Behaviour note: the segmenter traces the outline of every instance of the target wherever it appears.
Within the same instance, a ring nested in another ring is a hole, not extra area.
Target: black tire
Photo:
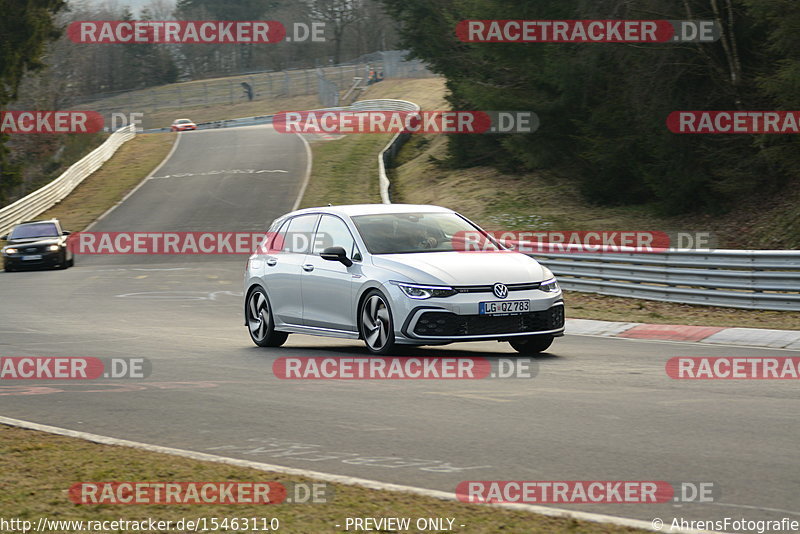
[[[257,287],[249,293],[245,303],[245,313],[247,320],[248,331],[253,342],[257,345],[263,347],[278,347],[285,343],[288,337],[288,333],[275,331],[274,326],[274,319],[271,310],[271,306],[267,295],[263,288]]]
[[[552,343],[555,337],[551,335],[533,335],[531,336],[522,336],[509,340],[510,345],[518,352],[521,354],[537,354],[545,351]]]
[[[392,351],[395,347],[395,340],[391,310],[388,299],[379,291],[374,289],[369,291],[363,300],[358,312],[358,328],[367,348],[372,354],[385,355]]]
[[[75,263],[74,255],[72,258],[67,261],[67,267],[73,267]]]
[[[4,264],[4,268],[5,272],[14,272],[14,268],[7,264]]]
[[[68,266],[66,258],[66,251],[64,251],[60,257],[58,263],[53,266],[59,270],[63,270],[67,269]]]

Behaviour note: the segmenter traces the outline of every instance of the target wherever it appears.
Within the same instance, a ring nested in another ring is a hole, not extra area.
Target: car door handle
[[[277,259],[273,258],[271,258],[267,260],[266,263],[268,266],[275,266],[277,263]]]
[[[302,266],[303,270],[310,272],[314,270],[314,266],[310,264],[306,264]]]

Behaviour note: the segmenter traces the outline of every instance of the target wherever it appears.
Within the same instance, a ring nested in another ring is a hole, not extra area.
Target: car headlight
[[[555,278],[551,278],[540,283],[539,290],[546,292],[558,292],[560,289]]]
[[[55,252],[60,250],[60,246],[58,245],[51,245],[48,247],[48,251],[50,251]]]
[[[409,298],[422,300],[423,299],[448,297],[456,294],[458,292],[449,286],[435,286],[398,282],[393,281],[392,283],[400,288]]]
[[[6,254],[15,254],[19,251],[17,249],[13,248],[7,248],[2,251]]]

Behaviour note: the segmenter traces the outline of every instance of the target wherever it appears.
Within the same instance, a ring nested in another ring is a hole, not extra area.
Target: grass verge
[[[117,203],[155,168],[159,165],[169,152],[177,134],[171,133],[140,135],[122,145],[112,157],[99,169],[87,178],[62,201],[35,218],[40,219],[58,218],[63,228],[75,232],[83,229]],[[0,240],[0,247],[5,246],[5,241]]]
[[[393,136],[386,134],[347,135],[335,140],[312,143],[313,164],[310,180],[299,207],[311,207],[335,204],[381,203],[377,173],[377,156]]]
[[[74,231],[82,230],[120,200],[146,177],[153,169],[157,167],[170,151],[177,134],[170,133],[139,135],[121,146],[115,154],[98,170],[86,179],[65,199],[36,218],[58,218],[64,228]]]
[[[161,482],[254,482],[309,483],[309,479],[210,462],[204,462],[152,452],[106,445],[7,426],[0,427],[0,517],[30,520],[36,525],[40,517],[61,520],[141,520],[145,518],[176,521],[182,518],[279,518],[281,531],[295,533],[338,532],[346,517],[408,517],[412,518],[429,517],[454,518],[457,525],[466,525],[461,531],[467,534],[510,533],[563,533],[612,534],[643,531],[631,528],[550,517],[529,513],[441,500],[397,492],[379,491],[337,484],[329,484],[332,490],[332,501],[324,504],[235,505],[75,505],[68,498],[67,491],[73,484],[81,482],[134,481]]]

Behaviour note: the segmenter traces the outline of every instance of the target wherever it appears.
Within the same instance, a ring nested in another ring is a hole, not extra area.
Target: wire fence
[[[344,92],[359,78],[366,84],[372,73],[380,73],[385,78],[418,78],[435,76],[418,60],[405,60],[405,51],[390,51],[371,54],[366,59],[350,64],[317,68],[269,72],[250,73],[220,78],[191,81],[138,90],[93,95],[74,100],[69,106],[73,109],[84,108],[99,112],[105,116],[115,113],[124,113],[133,110],[146,113],[160,110],[228,105],[251,101],[266,101],[271,99],[310,95],[317,95],[322,106],[336,106]]]

